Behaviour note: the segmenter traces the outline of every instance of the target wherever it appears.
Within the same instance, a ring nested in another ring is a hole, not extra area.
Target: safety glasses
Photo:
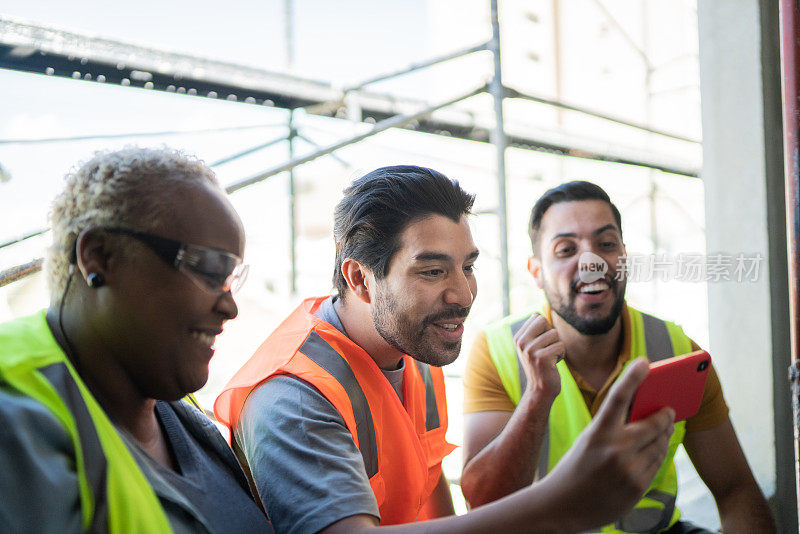
[[[107,232],[129,236],[145,244],[163,260],[183,273],[197,285],[212,294],[220,295],[228,291],[235,293],[245,281],[248,269],[247,265],[242,264],[242,259],[235,255],[218,249],[190,244],[146,233],[120,228],[103,228]]]

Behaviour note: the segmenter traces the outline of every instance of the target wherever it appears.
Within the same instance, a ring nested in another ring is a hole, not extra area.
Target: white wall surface
[[[726,281],[708,284],[710,350],[724,388],[733,423],[754,473],[767,497],[775,492],[775,446],[773,417],[772,334],[767,216],[767,190],[759,1],[754,0],[705,0],[698,3],[702,113],[704,148],[703,178],[705,190],[707,252],[735,255],[760,253],[763,257],[757,282]]]

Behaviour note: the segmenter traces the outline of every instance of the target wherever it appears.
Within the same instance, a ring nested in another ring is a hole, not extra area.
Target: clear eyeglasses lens
[[[248,266],[242,264],[240,259],[235,255],[214,249],[204,248],[187,245],[179,256],[177,267],[184,272],[205,289],[210,292],[220,294],[230,290],[234,294],[242,285],[246,277]]]

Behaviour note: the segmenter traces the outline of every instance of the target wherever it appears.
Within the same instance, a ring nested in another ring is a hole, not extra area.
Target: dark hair
[[[345,259],[352,258],[369,268],[380,280],[387,275],[390,261],[400,247],[399,238],[403,230],[412,222],[431,215],[444,215],[457,223],[463,214],[470,214],[475,196],[465,192],[457,182],[434,170],[416,166],[404,165],[379,168],[357,179],[343,191],[344,197],[335,208],[334,219],[334,237],[336,248],[336,256],[333,283],[341,297],[345,296],[348,286],[340,270]]]
[[[533,206],[529,221],[529,234],[535,255],[536,237],[541,225],[542,218],[548,209],[555,204],[563,202],[594,200],[599,200],[608,203],[621,235],[622,229],[620,212],[611,201],[609,196],[599,185],[586,181],[571,181],[552,188],[545,192]]]

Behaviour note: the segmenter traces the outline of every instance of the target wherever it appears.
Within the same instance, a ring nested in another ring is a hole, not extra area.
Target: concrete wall
[[[790,407],[786,376],[789,360],[785,222],[781,140],[777,2],[766,0],[699,0],[698,5],[701,94],[704,149],[703,177],[706,193],[707,253],[760,254],[764,259],[756,282],[720,282],[708,284],[710,348],[722,381],[734,425],[748,459],[761,486],[778,511],[779,532],[793,532],[797,527],[793,483]]]

